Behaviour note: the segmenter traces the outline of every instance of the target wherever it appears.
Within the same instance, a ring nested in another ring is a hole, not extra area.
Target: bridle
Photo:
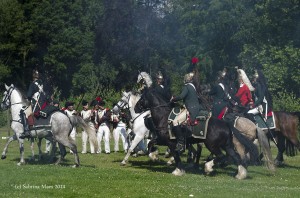
[[[10,107],[17,104],[23,104],[22,100],[21,102],[18,102],[11,104],[11,102],[10,98],[13,91],[13,90],[17,89],[13,86],[11,86],[8,90],[4,92],[5,97],[3,99],[1,103],[2,106],[6,108]]]
[[[131,95],[132,94],[128,94],[128,95],[127,97],[124,93],[123,96],[124,98],[125,96],[126,100],[123,100],[123,99],[119,101],[116,105],[117,107],[121,109],[125,107],[127,105],[126,109],[127,109],[131,108],[129,106],[129,102]],[[120,103],[122,104],[119,104]]]

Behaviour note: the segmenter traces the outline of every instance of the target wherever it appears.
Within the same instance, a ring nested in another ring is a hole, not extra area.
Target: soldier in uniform
[[[236,94],[235,95],[236,100],[237,98],[238,103],[242,105],[245,109],[248,109],[252,107],[253,103],[253,101],[251,91],[254,91],[254,89],[244,70],[240,69],[237,69],[238,75],[239,88]]]
[[[259,69],[255,71],[252,81],[252,83],[255,89],[254,94],[254,103],[253,108],[248,111],[248,113],[255,115],[262,113],[264,118],[266,118],[267,113],[272,110],[272,99],[270,94],[268,91],[268,89],[265,78],[261,70]]]
[[[84,121],[88,123],[89,127],[94,128],[94,125],[91,119],[92,117],[92,111],[93,110],[89,109],[89,105],[87,101],[83,100],[85,101],[82,101],[83,110],[81,111],[80,115],[83,119]],[[86,131],[82,131],[82,154],[86,154],[87,152],[87,144],[88,138],[89,140],[88,133]],[[90,151],[91,153],[95,153],[95,150],[93,145],[90,140]]]
[[[227,91],[228,89],[225,80],[226,72],[225,68],[223,71],[220,71],[218,72],[217,83],[211,90],[209,94],[213,96],[213,103],[212,112],[212,116],[219,118],[217,119],[222,119],[226,109],[226,107],[228,104],[228,99],[230,99],[231,98]]]
[[[101,99],[99,103],[99,109],[97,113],[98,115],[98,121],[99,127],[97,133],[97,137],[99,149],[97,152],[97,153],[101,153],[101,142],[104,135],[105,152],[106,154],[110,154],[110,129],[111,115],[111,111],[108,109],[104,107],[105,103],[102,99]]]
[[[176,150],[180,152],[184,150],[184,136],[180,127],[180,124],[187,120],[187,116],[189,115],[191,125],[195,125],[196,117],[199,112],[201,107],[199,103],[197,92],[195,87],[193,83],[192,84],[193,78],[193,77],[192,73],[189,73],[184,76],[184,82],[185,84],[180,95],[176,97],[173,96],[171,99],[171,102],[176,102],[182,100],[183,100],[184,104],[186,108],[180,112],[178,116],[173,120],[173,130],[175,134],[177,139],[177,143]]]
[[[26,95],[29,101],[31,101],[32,111],[37,118],[39,115],[39,111],[41,110],[47,105],[46,100],[46,95],[43,88],[43,83],[40,77],[38,70],[33,70],[33,80],[30,84]],[[25,109],[21,109],[20,113],[21,121],[24,127],[24,131],[20,136],[21,139],[23,139],[31,136],[29,126],[27,121],[26,116],[24,112]]]
[[[121,137],[123,145],[123,150],[126,152],[128,148],[127,136],[126,127],[126,118],[124,112],[120,111],[119,113],[114,113],[112,114],[113,128],[114,146],[114,152],[118,152],[119,150],[119,138],[121,134]]]
[[[76,110],[74,110],[74,102],[68,101],[67,103],[66,101],[65,107],[66,109],[64,110],[65,114],[69,117],[77,114]],[[74,142],[76,141],[76,127],[73,127],[73,128],[70,134],[70,138],[75,141]],[[72,153],[71,149],[70,152],[71,153]]]

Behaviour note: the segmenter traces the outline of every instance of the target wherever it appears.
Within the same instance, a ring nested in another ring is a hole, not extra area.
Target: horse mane
[[[30,105],[30,101],[26,98],[28,97],[25,97],[25,93],[24,90],[18,89],[20,88],[15,87],[15,89],[20,95],[22,99],[22,103],[23,101],[27,107],[28,106]]]
[[[140,82],[141,80],[145,80],[143,81],[147,84],[146,85],[148,88],[152,86],[153,82],[150,75],[146,72],[140,72],[138,76],[138,78],[137,82]]]

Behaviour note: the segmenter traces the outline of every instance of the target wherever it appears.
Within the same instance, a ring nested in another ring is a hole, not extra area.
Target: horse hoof
[[[76,168],[79,167],[79,164],[74,164],[76,165],[72,165],[72,168]]]
[[[4,159],[6,159],[6,155],[2,155],[1,157],[2,161]]]
[[[17,162],[17,166],[25,165],[25,162],[19,162],[18,164]]]
[[[238,174],[234,177],[237,179],[242,180],[246,178],[247,176],[247,170],[241,165],[239,165],[238,168]]]
[[[178,168],[176,168],[172,173],[173,175],[178,176],[182,176],[186,173],[185,172],[183,169],[181,170]]]
[[[158,158],[156,154],[158,153],[155,152],[153,152],[149,154],[149,158],[153,161],[157,161],[158,159]]]
[[[125,166],[126,164],[125,160],[124,162],[123,160],[120,164],[121,166]]]
[[[205,173],[208,174],[212,172],[213,172],[213,168],[212,168],[214,164],[213,160],[211,161],[210,161],[206,163],[205,164]]]
[[[280,160],[275,159],[274,164],[278,167],[284,166],[284,162]]]
[[[174,157],[171,157],[167,163],[168,166],[172,166],[170,165],[174,164],[174,161],[175,163]]]

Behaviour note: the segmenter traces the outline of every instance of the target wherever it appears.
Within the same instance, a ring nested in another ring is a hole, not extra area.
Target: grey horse
[[[58,111],[50,115],[50,120],[49,124],[38,128],[33,128],[30,132],[32,137],[37,138],[53,137],[54,142],[58,142],[60,151],[60,155],[55,164],[59,164],[66,155],[66,151],[65,147],[69,147],[72,152],[73,150],[75,161],[75,165],[72,167],[77,167],[80,165],[79,158],[77,151],[77,147],[75,142],[69,137],[69,135],[73,127],[80,126],[89,134],[91,141],[97,149],[98,145],[96,139],[96,135],[94,129],[89,126],[81,117],[76,115],[69,117],[63,113]],[[5,85],[6,90],[3,95],[3,98],[1,104],[1,108],[4,110],[10,108],[12,117],[11,127],[15,134],[19,143],[20,153],[20,162],[17,164],[20,165],[25,164],[24,155],[24,140],[19,138],[20,134],[24,131],[23,125],[21,122],[20,114],[20,110],[25,107],[30,112],[26,112],[26,114],[31,113],[31,106],[29,101],[25,98],[24,98],[19,89],[18,90],[13,84],[9,86]]]

